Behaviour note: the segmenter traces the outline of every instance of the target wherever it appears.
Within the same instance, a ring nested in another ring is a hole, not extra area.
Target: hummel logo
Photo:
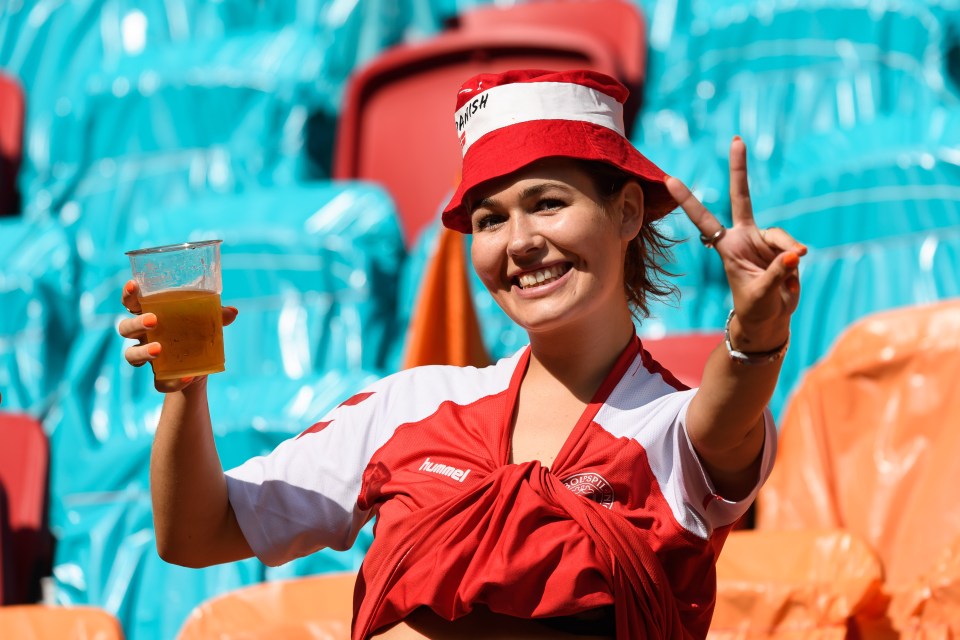
[[[431,463],[428,456],[418,470],[425,471],[449,477],[454,480],[462,483],[470,472],[471,469],[464,470],[438,463]]]

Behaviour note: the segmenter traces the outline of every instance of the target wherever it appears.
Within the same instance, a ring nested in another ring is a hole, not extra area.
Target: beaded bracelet
[[[730,358],[736,363],[750,365],[759,365],[771,363],[780,360],[787,349],[789,344],[789,338],[780,346],[771,351],[756,353],[745,353],[734,349],[731,342],[730,333],[730,324],[736,312],[732,308],[727,317],[724,329],[724,341]]]

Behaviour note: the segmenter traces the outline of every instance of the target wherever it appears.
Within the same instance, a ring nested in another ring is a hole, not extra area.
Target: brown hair
[[[677,287],[666,279],[678,275],[667,270],[665,266],[671,259],[670,248],[678,242],[665,236],[659,229],[658,221],[650,222],[645,221],[640,231],[628,246],[624,264],[624,285],[626,297],[635,317],[642,319],[649,316],[649,297],[662,299],[675,298],[679,295]],[[616,197],[627,183],[636,178],[605,162],[577,159],[576,163],[591,179],[602,205],[606,206]]]

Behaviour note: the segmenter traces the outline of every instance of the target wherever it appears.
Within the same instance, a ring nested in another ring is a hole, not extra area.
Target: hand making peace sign
[[[789,318],[797,307],[800,291],[798,268],[800,258],[808,250],[783,230],[775,227],[761,229],[755,224],[747,178],[746,146],[738,136],[733,139],[730,149],[730,192],[733,226],[726,230],[717,219],[690,191],[680,180],[671,177],[666,180],[666,187],[701,233],[701,241],[708,247],[714,248],[721,258],[732,294],[735,314],[742,333],[741,348],[746,351],[759,352],[771,350],[784,343],[789,332]]]

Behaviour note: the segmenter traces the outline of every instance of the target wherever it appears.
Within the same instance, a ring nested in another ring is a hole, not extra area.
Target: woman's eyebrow
[[[497,200],[491,197],[487,197],[480,200],[472,204],[470,208],[471,210],[471,215],[479,209],[484,208],[494,208],[498,205]]]
[[[544,182],[533,185],[524,189],[520,192],[519,197],[522,200],[542,195],[542,193],[551,189],[558,189],[565,192],[569,192],[570,188],[563,183],[549,181],[551,182]]]

